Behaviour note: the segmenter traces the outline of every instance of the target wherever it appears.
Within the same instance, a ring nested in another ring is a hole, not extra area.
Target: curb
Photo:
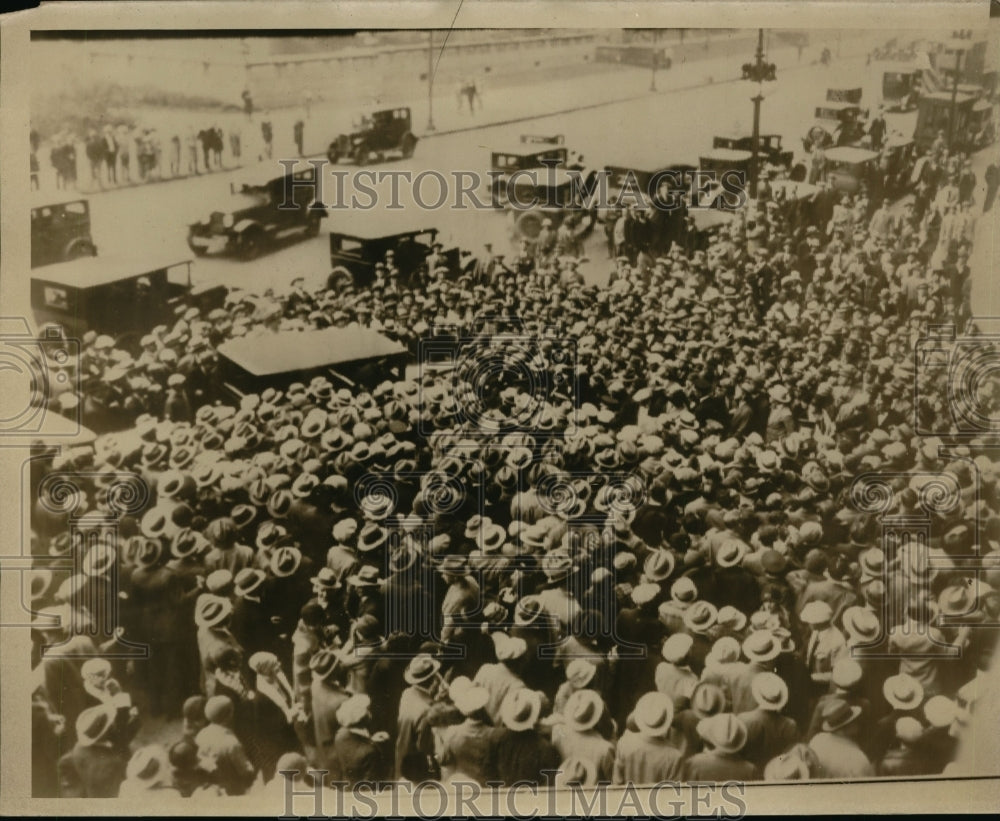
[[[553,116],[558,116],[642,99],[671,93],[688,91],[705,87],[745,82],[739,77],[709,82],[701,82],[660,90],[622,97],[612,100],[584,104],[539,114],[521,115],[502,120],[487,122],[456,128],[427,132],[419,135],[421,139],[428,139],[438,136],[444,136],[486,128],[503,126]],[[782,69],[787,72],[814,67],[813,62]],[[841,58],[846,60],[859,59],[861,55],[854,57]]]
[[[503,119],[477,123],[440,130],[417,132],[419,140],[429,139],[474,131],[488,128],[499,127],[550,117],[558,116],[680,92],[690,91],[701,88],[744,82],[740,77],[734,77],[717,81],[690,83],[685,85],[654,91],[646,91],[641,93],[539,113],[521,114]],[[137,181],[112,187],[89,190],[82,190],[78,188],[77,192],[88,197],[115,191],[148,186],[159,183],[167,183],[231,172],[257,164],[249,163],[211,171],[201,174],[189,174],[150,181]],[[787,67],[783,71],[795,71],[814,67],[814,62]],[[324,151],[302,154],[301,159],[321,158],[325,156]],[[846,61],[860,59],[863,54],[840,58]]]

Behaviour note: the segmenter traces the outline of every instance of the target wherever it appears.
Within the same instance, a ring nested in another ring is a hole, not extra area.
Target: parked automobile
[[[97,254],[97,249],[92,238],[89,201],[72,195],[60,199],[49,193],[41,194],[37,192],[32,194],[31,211],[31,268],[37,267]]]
[[[905,70],[884,71],[882,82],[882,96],[885,110],[889,112],[905,112],[915,108],[919,92],[920,70],[915,68]]]
[[[219,346],[219,384],[222,397],[238,401],[247,394],[261,392],[270,386],[282,390],[294,382],[308,382],[315,376],[325,376],[337,385],[348,387],[360,385],[370,388],[387,379],[401,379],[411,354],[406,347],[371,328],[354,327],[350,328],[329,327],[323,329],[300,331],[284,331],[243,337],[227,341]]]
[[[328,279],[328,287],[336,289],[349,285],[367,286],[373,281],[376,263],[384,263],[388,252],[392,252],[395,266],[399,269],[402,283],[407,283],[409,279],[425,262],[437,240],[438,230],[418,221],[411,212],[401,211],[385,212],[376,218],[369,213],[356,213],[340,211],[329,236],[331,273]],[[442,249],[441,255],[452,270],[457,270],[459,253],[457,248]]]
[[[518,239],[536,240],[547,220],[555,230],[565,221],[571,222],[576,237],[582,240],[592,230],[597,218],[596,209],[584,203],[578,179],[572,177],[564,168],[536,170],[534,175],[516,178],[509,190],[511,197],[505,208],[508,217],[512,222],[514,236]],[[582,181],[585,186],[593,181],[593,171],[591,177]]]
[[[80,337],[89,330],[115,337],[117,347],[134,348],[137,339],[155,325],[176,321],[176,307],[183,305],[209,310],[222,305],[226,294],[225,286],[192,287],[190,275],[191,260],[168,257],[152,261],[102,257],[85,257],[45,267],[33,273],[31,279],[31,304],[37,325],[59,325],[68,336]]]
[[[816,107],[814,114],[814,122],[803,139],[803,146],[806,152],[810,152],[817,146],[824,148],[854,144],[864,137],[864,113],[857,103],[828,101]]]
[[[395,154],[404,159],[413,155],[418,139],[412,132],[411,113],[408,106],[377,111],[363,115],[354,124],[352,132],[338,135],[328,146],[327,157],[334,165],[342,160],[348,160],[356,165],[365,165],[373,159],[382,162],[388,154]]]
[[[827,181],[832,189],[852,193],[857,192],[863,183],[868,184],[879,161],[879,154],[869,150],[852,146],[840,146],[826,150],[827,170]]]
[[[784,150],[782,146],[782,136],[777,134],[761,134],[758,138],[758,151],[766,164],[781,166],[787,169],[791,169],[794,153],[790,150]],[[727,149],[740,151],[753,152],[753,135],[740,135],[738,136],[716,136],[713,140],[713,149]]]
[[[881,150],[879,167],[883,174],[885,195],[892,199],[902,195],[908,190],[908,184],[915,161],[915,152],[916,146],[913,140],[900,135],[891,135]]]
[[[937,137],[939,131],[951,136],[953,147],[966,152],[978,148],[977,137],[983,127],[984,120],[992,120],[992,110],[987,102],[985,108],[982,101],[976,96],[959,92],[953,97],[952,93],[947,91],[923,94],[918,101],[918,112],[914,138],[919,148],[927,149]]]
[[[243,172],[230,186],[230,197],[215,207],[209,206],[201,219],[189,225],[187,244],[199,256],[211,253],[233,253],[244,259],[253,259],[267,247],[273,247],[293,239],[317,236],[326,211],[319,199],[316,165],[299,160],[290,170],[280,164],[269,162]]]
[[[491,192],[492,202],[495,207],[503,207],[506,202],[507,181],[516,172],[555,166],[566,167],[568,160],[568,150],[565,145],[564,136],[560,135],[521,135],[517,144],[491,152]]]

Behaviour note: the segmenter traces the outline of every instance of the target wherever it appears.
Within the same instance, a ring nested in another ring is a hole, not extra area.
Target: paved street
[[[563,134],[570,149],[581,153],[587,167],[599,168],[607,164],[651,168],[673,162],[695,162],[717,133],[750,133],[752,121],[751,97],[757,85],[732,80],[685,88],[707,80],[716,61],[707,60],[659,73],[657,93],[648,92],[649,70],[620,69],[635,91],[636,98],[513,122],[448,133],[448,129],[469,128],[469,113],[460,115],[452,108],[434,114],[440,130],[421,139],[413,158],[367,167],[365,171],[440,171],[447,176],[459,170],[486,173],[491,151],[516,142],[521,134]],[[230,183],[243,173],[238,170],[90,194],[95,241],[101,255],[112,256],[129,246],[186,258],[192,256],[186,244],[187,225],[228,204]],[[778,81],[764,85],[762,133],[780,133],[786,146],[802,155],[801,140],[827,87],[864,87],[863,105],[880,100],[881,64],[866,65],[863,57],[835,60],[831,67],[796,61],[792,49],[779,64]],[[283,288],[296,276],[323,277],[330,270],[327,231],[337,227],[339,211],[332,210],[319,237],[266,253],[252,262],[222,257],[198,258],[191,271],[195,282],[222,283],[230,287]],[[406,200],[400,201],[417,219],[414,227],[437,226],[444,240],[478,252],[482,242],[491,241],[495,248],[514,250],[508,234],[509,223],[500,212],[443,208],[427,214]],[[489,97],[483,118],[503,118],[492,106],[506,105],[508,111],[545,110],[587,105],[586,96],[598,100],[610,91],[588,75],[573,83],[563,79],[532,90],[532,101],[516,108],[509,98]],[[601,282],[609,275],[603,230],[600,225],[587,240],[588,261],[581,268],[588,281]],[[912,134],[916,113],[886,115],[891,129]],[[988,276],[978,276],[976,289],[1000,315],[997,295],[990,290]],[[746,86],[746,105],[733,109],[733,84]],[[425,199],[435,200],[438,188],[430,179],[423,190]],[[424,120],[419,101],[414,103],[415,124]],[[390,200],[387,182],[379,187],[383,202]],[[987,151],[975,162],[981,179]],[[359,169],[343,164],[338,170],[354,173]],[[627,96],[628,86],[619,86],[618,96]],[[279,141],[274,159],[284,155]],[[977,268],[987,271],[985,260]]]
[[[696,162],[699,152],[710,147],[713,134],[739,130],[749,133],[752,120],[750,97],[756,87],[747,82],[745,109],[732,109],[732,83],[715,83],[706,87],[652,94],[614,104],[473,131],[425,137],[411,160],[391,162],[373,168],[418,171],[433,169],[447,173],[460,170],[487,172],[491,150],[517,141],[521,133],[563,133],[570,148],[581,153],[589,166],[600,167],[606,164],[650,167],[670,161]],[[240,176],[238,171],[109,191],[91,195],[95,239],[102,255],[112,255],[125,245],[163,250],[181,257],[191,256],[185,242],[186,226],[227,200],[230,182]],[[766,85],[761,130],[782,134],[786,145],[801,151],[801,137],[812,120],[812,111],[827,85],[869,85],[863,59],[851,59],[829,67],[806,65],[779,72],[779,81]],[[295,276],[328,271],[327,239],[323,236],[267,254],[252,263],[223,258],[199,258],[192,267],[195,281],[223,283],[233,287],[250,281],[257,287],[280,287]],[[449,210],[434,212],[431,222],[449,239],[468,245],[471,236],[508,246],[505,220],[501,214]],[[595,262],[603,253],[603,236],[594,236],[588,254]],[[607,265],[591,266],[588,276],[605,276]],[[336,227],[338,214],[334,210],[326,224]],[[435,187],[428,183],[426,198],[434,199]]]

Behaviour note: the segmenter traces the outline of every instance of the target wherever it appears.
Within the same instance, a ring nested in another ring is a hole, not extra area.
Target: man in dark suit
[[[743,756],[762,770],[770,760],[786,751],[795,744],[799,736],[798,729],[794,721],[781,713],[788,701],[788,687],[780,677],[772,673],[760,673],[753,680],[751,687],[753,695],[759,706],[755,709],[737,715],[747,728],[747,742],[743,750]]]
[[[337,719],[337,711],[352,695],[337,681],[338,657],[334,652],[328,649],[322,649],[313,656],[310,665],[312,672],[311,693],[312,715],[315,730],[316,750],[316,760],[313,766],[329,770],[331,780],[339,780],[341,775],[339,761],[334,750],[336,733],[339,727]]]
[[[120,784],[125,779],[126,755],[111,743],[109,736],[115,723],[116,711],[112,704],[103,704],[83,710],[75,722],[77,741],[73,748],[58,760],[58,771],[61,797],[93,798],[110,798],[117,797]]]
[[[392,760],[387,745],[390,736],[384,731],[370,733],[371,715],[369,711],[370,701],[368,695],[359,694],[350,697],[337,711],[337,718],[340,728],[336,734],[334,750],[344,780],[350,786],[363,782],[377,782],[388,778]]]

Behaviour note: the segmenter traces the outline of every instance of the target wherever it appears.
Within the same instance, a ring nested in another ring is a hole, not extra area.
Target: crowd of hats
[[[354,669],[362,647],[400,646],[414,658],[400,675],[410,686],[443,675],[453,686],[440,691],[464,715],[482,710],[483,688],[454,684],[477,673],[449,660],[445,645],[471,619],[493,638],[489,656],[532,680],[497,706],[496,722],[518,732],[546,719],[586,733],[613,716],[609,732],[675,738],[683,710],[697,719],[684,747],[738,753],[748,740],[731,691],[705,673],[727,665],[759,665],[751,696],[760,709],[792,713],[802,742],[818,699],[830,693],[819,715],[820,732],[835,732],[858,720],[860,691],[882,694],[868,702],[869,719],[898,714],[891,741],[907,743],[967,718],[975,703],[966,688],[991,656],[1000,566],[1000,474],[975,437],[956,447],[917,431],[949,432],[954,425],[944,376],[918,374],[913,351],[926,325],[959,312],[945,267],[929,272],[927,301],[911,305],[899,269],[915,257],[923,268],[938,240],[924,235],[917,217],[878,237],[867,230],[869,210],[848,202],[828,221],[818,205],[780,201],[757,214],[766,232],[751,243],[735,228],[690,255],[678,246],[646,268],[618,260],[608,288],[581,284],[570,263],[519,258],[486,283],[438,269],[411,288],[378,277],[375,288],[309,291],[300,283],[283,296],[230,292],[226,308],[201,317],[196,308],[142,339],[139,358],[113,352],[105,337],[85,340],[84,363],[103,382],[136,381],[188,391],[191,419],[167,419],[143,404],[131,430],[55,456],[50,469],[92,472],[82,506],[100,514],[111,473],[135,470],[154,488],[147,510],[119,523],[119,553],[91,547],[81,577],[38,571],[32,582],[32,602],[66,613],[87,581],[118,571],[126,595],[135,569],[167,567],[192,584],[201,571],[205,591],[175,615],[195,632],[227,624],[237,600],[261,596],[281,609],[273,629],[239,637],[246,657],[272,647],[289,673],[296,619],[328,628],[308,665],[312,676],[342,680],[355,695],[336,714],[343,727],[373,719]],[[473,334],[486,316],[516,316],[531,357],[548,376],[543,392],[523,383],[487,389],[437,373],[350,390],[321,377],[228,402],[209,401],[215,346],[248,333],[359,322],[409,343],[446,329]],[[411,577],[436,580],[449,591],[472,575],[480,599],[444,613],[437,597],[431,627],[422,633],[393,621],[381,598]],[[963,656],[862,668],[839,653],[899,632],[960,643]],[[569,636],[608,672],[599,683],[571,654],[539,673],[522,631],[533,628]],[[929,517],[931,562],[896,542],[884,553],[877,515]],[[45,514],[33,521],[35,552],[67,556],[75,549],[64,519]],[[821,775],[803,745],[760,768],[767,778]],[[667,695],[651,683],[662,663],[672,679],[692,669],[693,683]],[[633,660],[615,647],[627,625],[653,659]],[[522,426],[490,440],[471,421]],[[138,608],[123,613],[124,636],[143,634]],[[978,576],[955,558],[974,552],[991,568]],[[811,679],[819,634],[831,665]],[[854,493],[856,477],[882,473],[889,478]],[[551,701],[564,681],[575,690],[555,713]],[[977,397],[986,410],[998,408],[996,384]],[[953,492],[953,504],[942,505],[939,475]],[[946,266],[964,250],[959,239],[947,249]],[[951,626],[955,615],[982,628]],[[907,606],[887,607],[901,589]]]

